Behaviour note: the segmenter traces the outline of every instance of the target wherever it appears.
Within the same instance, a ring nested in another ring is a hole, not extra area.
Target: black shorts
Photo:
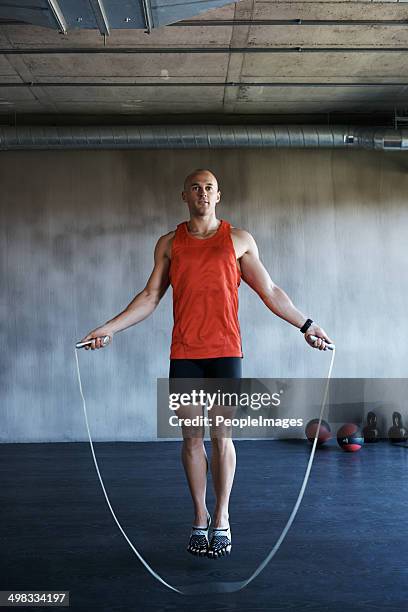
[[[169,378],[226,378],[231,378],[240,379],[242,376],[242,357],[217,357],[219,358],[196,359],[170,359]]]
[[[221,386],[224,391],[239,392],[242,374],[242,357],[218,357],[220,358],[196,359],[171,359],[169,373],[169,389],[171,393],[191,393],[191,383],[189,379],[194,379],[193,387],[199,386],[208,392],[216,392]],[[224,379],[218,383],[211,379]]]

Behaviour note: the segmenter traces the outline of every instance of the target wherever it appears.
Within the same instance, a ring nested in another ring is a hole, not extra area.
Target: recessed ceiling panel
[[[55,28],[59,30],[68,31],[74,29],[97,29],[105,33],[112,29],[151,29],[177,22],[184,19],[193,17],[214,8],[230,4],[230,0],[182,0],[175,2],[171,0],[36,0],[18,0],[14,2],[7,0],[0,0],[0,21],[7,22],[18,22]]]

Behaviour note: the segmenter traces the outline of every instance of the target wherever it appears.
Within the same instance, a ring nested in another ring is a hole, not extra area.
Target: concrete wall
[[[258,243],[262,258],[274,281],[285,289],[299,308],[320,323],[338,344],[334,377],[405,377],[408,351],[406,340],[406,303],[408,292],[408,208],[408,160],[405,154],[337,151],[278,151],[13,152],[0,155],[1,243],[2,264],[1,333],[2,339],[0,441],[74,441],[87,439],[76,374],[74,343],[90,330],[120,312],[143,286],[152,268],[152,253],[157,238],[187,217],[180,194],[183,177],[195,167],[210,166],[219,177],[223,196],[218,215],[252,232]],[[155,439],[155,381],[167,375],[172,318],[170,288],[155,313],[146,321],[115,336],[113,345],[106,350],[79,353],[84,392],[87,400],[92,434],[96,440],[136,440]],[[326,377],[330,355],[309,349],[297,330],[273,315],[247,286],[240,286],[240,313],[244,351],[244,375],[264,377]]]

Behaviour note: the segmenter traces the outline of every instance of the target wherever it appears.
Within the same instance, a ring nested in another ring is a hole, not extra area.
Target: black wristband
[[[312,325],[313,321],[314,320],[308,319],[306,321],[300,329],[300,332],[304,334],[309,328]]]

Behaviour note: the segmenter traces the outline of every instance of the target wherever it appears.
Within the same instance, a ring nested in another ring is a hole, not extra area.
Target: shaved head
[[[211,170],[205,169],[196,169],[185,178],[184,185],[184,189],[182,193],[182,198],[188,205],[191,217],[208,217],[215,214],[215,208],[221,197],[221,194],[216,176]]]
[[[196,169],[187,176],[184,181],[184,191],[186,191],[190,186],[193,182],[194,177],[201,174],[206,174],[210,175],[209,177],[209,181],[213,182],[215,185],[218,192],[219,188],[218,183],[216,176],[215,175],[211,170],[207,169]]]

